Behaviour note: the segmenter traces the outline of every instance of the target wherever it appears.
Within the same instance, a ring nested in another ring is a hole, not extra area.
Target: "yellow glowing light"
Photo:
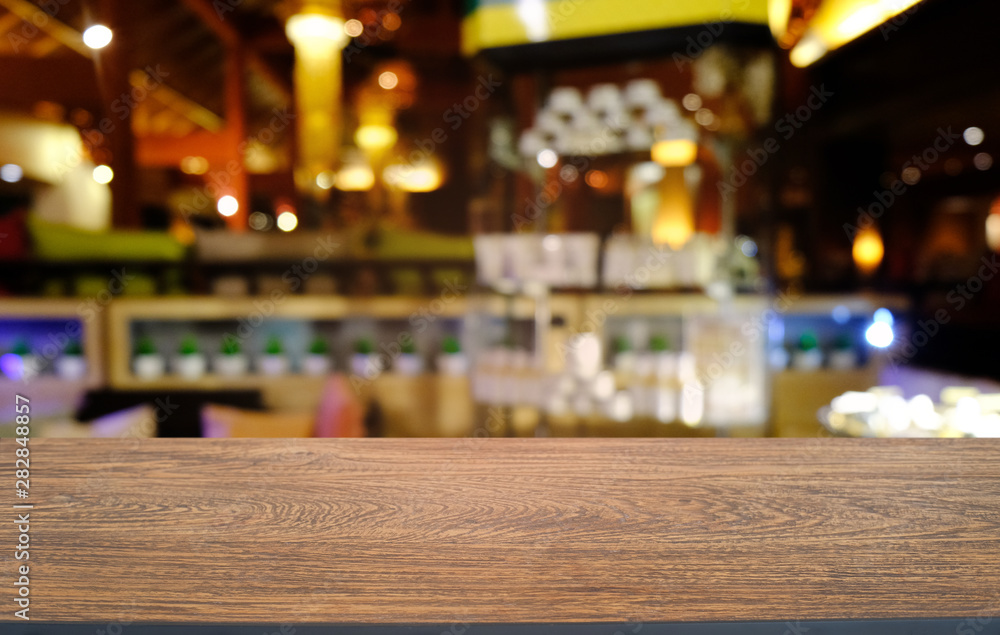
[[[387,166],[383,172],[383,179],[391,186],[407,192],[429,192],[437,189],[443,183],[443,175],[441,169],[431,161],[423,164],[415,165],[395,164]]]
[[[344,32],[351,37],[358,37],[364,32],[364,25],[360,20],[354,19],[347,20],[344,25]]]
[[[990,249],[994,251],[1000,251],[1000,214],[996,213],[992,213],[987,216],[986,223],[986,240]]]
[[[367,164],[359,164],[357,165],[348,165],[344,167],[336,173],[335,184],[338,190],[345,191],[365,191],[369,190],[374,186],[375,180],[374,172]]]
[[[826,45],[816,36],[807,34],[790,52],[790,60],[793,65],[799,68],[803,68],[812,64],[826,54],[828,50]]]
[[[180,163],[180,168],[183,173],[191,175],[201,175],[206,173],[209,168],[209,163],[204,157],[198,156],[187,156],[182,159]]]
[[[313,13],[304,13],[291,16],[286,23],[286,34],[288,38],[297,49],[324,48],[341,48],[346,44],[347,36],[345,32],[343,20],[335,16]]]
[[[280,213],[276,220],[277,227],[284,232],[289,232],[295,229],[298,223],[297,216],[292,212],[287,211]]]
[[[398,78],[396,74],[390,71],[387,71],[380,74],[378,78],[378,83],[383,89],[390,90],[394,88],[398,85]]]
[[[322,172],[316,176],[316,183],[318,187],[325,190],[329,190],[333,187],[335,180],[335,176],[333,172],[327,170]]]
[[[921,0],[825,0],[820,6],[810,23],[805,35],[792,50],[790,57],[791,62],[798,67],[808,66],[830,51],[835,49],[890,20],[894,20],[893,28],[897,28],[901,23],[897,17],[917,4]]]
[[[659,184],[659,200],[657,214],[653,222],[652,233],[653,242],[660,245],[665,244],[676,250],[681,248],[690,240],[694,233],[694,210],[693,201],[684,179],[684,169],[668,169]]]
[[[225,195],[218,200],[217,205],[217,210],[222,216],[229,217],[235,215],[239,209],[239,204],[236,198],[230,195]]]
[[[884,248],[881,236],[874,227],[860,230],[854,240],[852,254],[856,265],[863,274],[868,275],[874,272],[881,264],[884,254]]]
[[[108,165],[100,165],[95,167],[92,173],[93,179],[100,184],[106,184],[112,182],[114,175],[113,171]]]
[[[787,32],[788,23],[791,15],[793,2],[790,0],[769,0],[768,5],[768,20],[770,30],[775,39],[781,39]]]
[[[694,162],[697,156],[697,143],[688,139],[671,139],[656,142],[652,147],[651,152],[651,156],[653,160],[661,165],[668,167],[683,166],[689,165]]]
[[[397,137],[397,133],[394,127],[388,125],[370,124],[360,126],[355,133],[355,141],[358,146],[367,151],[376,151],[385,150],[391,147],[396,143]]]
[[[112,31],[106,26],[98,24],[90,27],[84,31],[83,36],[84,45],[92,49],[100,49],[105,47],[112,41],[113,35]]]

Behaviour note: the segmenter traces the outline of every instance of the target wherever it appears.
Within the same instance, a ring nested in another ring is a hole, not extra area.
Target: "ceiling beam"
[[[83,42],[82,36],[78,31],[48,15],[38,6],[27,0],[0,0],[0,5],[19,17],[24,21],[33,24],[37,23],[34,19],[41,15],[45,16],[46,20],[36,20],[41,23],[38,28],[57,40],[63,45],[90,59],[92,55],[92,51]]]
[[[182,0],[183,4],[197,16],[216,34],[229,50],[234,50],[240,47],[244,47],[247,66],[278,90],[290,104],[294,97],[291,88],[285,80],[267,64],[242,36],[231,21],[223,19],[209,0]]]

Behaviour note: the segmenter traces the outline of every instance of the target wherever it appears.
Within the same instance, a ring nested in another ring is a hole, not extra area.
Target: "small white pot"
[[[78,380],[84,377],[86,373],[86,361],[82,355],[63,355],[56,358],[54,363],[56,372],[59,377],[66,380]]]
[[[394,368],[396,372],[402,375],[416,375],[424,372],[424,361],[422,357],[413,353],[401,353],[394,362]]]
[[[304,374],[315,376],[325,375],[330,371],[331,365],[329,356],[322,354],[315,354],[311,353],[304,356],[302,360],[302,370]]]
[[[446,375],[463,375],[467,373],[468,367],[467,359],[464,353],[442,353],[437,358],[437,368],[440,373]]]
[[[244,354],[238,353],[236,354],[221,354],[215,357],[213,366],[216,373],[221,376],[232,377],[245,375],[249,367],[249,358]]]
[[[792,356],[792,367],[797,370],[804,371],[810,371],[819,369],[822,366],[823,358],[822,352],[818,348],[804,351],[800,350],[795,351]]]
[[[289,368],[289,361],[287,356],[282,354],[264,354],[257,359],[257,367],[259,372],[264,375],[273,376],[282,375],[287,373]]]
[[[351,358],[351,370],[354,375],[367,378],[372,378],[378,375],[384,370],[381,363],[380,357],[377,353],[366,354],[354,353]]]
[[[141,379],[146,380],[154,380],[162,377],[165,371],[166,365],[164,357],[159,354],[145,354],[136,356],[133,361],[133,367],[135,375]]]
[[[207,366],[207,360],[204,354],[198,353],[188,354],[174,356],[173,365],[174,372],[181,377],[188,380],[195,380],[200,378],[205,374]]]
[[[845,370],[852,369],[857,366],[858,361],[858,357],[856,353],[852,348],[845,350],[834,350],[829,355],[829,365],[831,369]]]

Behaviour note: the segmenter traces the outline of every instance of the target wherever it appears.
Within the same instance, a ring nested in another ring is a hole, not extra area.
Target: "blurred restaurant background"
[[[0,0],[0,386],[30,399],[36,436],[997,436],[1000,432],[1000,166],[999,5],[983,0]],[[14,406],[0,412],[0,436],[15,435]]]

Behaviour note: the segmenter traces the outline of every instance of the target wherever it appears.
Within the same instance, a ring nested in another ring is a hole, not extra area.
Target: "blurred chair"
[[[147,403],[102,416],[86,423],[71,421],[56,421],[45,423],[40,422],[35,431],[38,436],[48,438],[149,438],[155,436],[157,425],[156,419],[157,413],[156,409]]]
[[[208,438],[283,438],[306,437],[365,437],[363,405],[353,393],[344,375],[331,375],[324,386],[323,393],[317,412],[294,413],[250,411],[221,405],[207,404],[202,409],[202,436]]]

